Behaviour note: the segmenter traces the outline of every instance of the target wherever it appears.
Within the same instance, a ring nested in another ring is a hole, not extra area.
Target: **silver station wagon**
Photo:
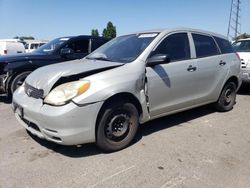
[[[192,29],[181,28],[177,29],[154,30],[135,33],[118,37],[107,43],[83,59],[40,68],[29,75],[22,86],[14,93],[12,105],[17,119],[29,132],[41,138],[63,145],[73,145],[94,142],[104,151],[114,151],[122,149],[129,145],[135,136],[139,125],[148,121],[164,116],[207,104],[213,103],[218,111],[228,111],[232,109],[235,103],[237,90],[241,84],[240,73],[240,61],[225,37],[214,33]]]

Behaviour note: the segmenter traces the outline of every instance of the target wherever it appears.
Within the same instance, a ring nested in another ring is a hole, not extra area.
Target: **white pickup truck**
[[[243,82],[245,82],[250,83],[250,38],[246,38],[248,39],[242,39],[235,41],[232,45],[235,50],[240,57],[241,61],[242,75]]]
[[[41,40],[25,40],[26,44],[25,45],[25,52],[28,53],[32,52],[41,46],[47,43],[49,41]]]

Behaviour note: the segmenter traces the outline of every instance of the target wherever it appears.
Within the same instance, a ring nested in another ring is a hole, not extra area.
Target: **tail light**
[[[4,50],[4,54],[7,54],[7,50]]]

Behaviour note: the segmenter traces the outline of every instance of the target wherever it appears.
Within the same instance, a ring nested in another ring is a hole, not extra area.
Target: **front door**
[[[149,107],[151,117],[155,117],[194,105],[194,99],[195,97],[197,80],[195,80],[195,76],[197,73],[196,60],[192,60],[191,57],[189,37],[188,37],[187,33],[175,33],[166,37],[151,54],[150,57],[157,54],[167,54],[170,58],[170,63],[157,65],[153,67],[146,67],[146,74],[148,83],[148,87]]]

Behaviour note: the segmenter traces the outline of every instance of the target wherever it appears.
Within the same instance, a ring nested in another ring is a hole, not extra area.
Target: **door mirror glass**
[[[64,56],[69,55],[74,53],[73,49],[69,48],[65,48],[61,49],[61,52],[60,52],[62,56]]]
[[[169,55],[165,54],[158,54],[154,55],[148,59],[147,64],[147,66],[152,67],[150,66],[154,66],[160,64],[165,64],[170,62],[170,60]]]

